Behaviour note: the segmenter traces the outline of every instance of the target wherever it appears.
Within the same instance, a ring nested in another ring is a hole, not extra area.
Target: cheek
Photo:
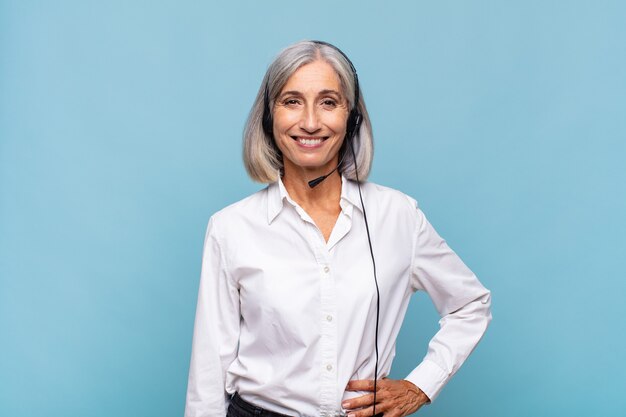
[[[322,118],[324,125],[325,125],[334,132],[338,134],[342,133],[345,134],[347,121],[347,116],[343,114],[335,112],[331,112],[326,114],[322,114]]]
[[[346,130],[346,120],[340,119],[339,120],[335,119],[333,120],[328,122],[327,125],[335,134],[342,137],[345,136]]]
[[[287,112],[280,110],[275,110],[273,117],[273,124],[275,131],[280,132],[290,128],[298,121],[298,117],[296,112]]]

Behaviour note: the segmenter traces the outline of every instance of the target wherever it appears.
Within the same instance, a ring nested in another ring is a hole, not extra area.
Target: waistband
[[[231,398],[231,403],[234,404],[245,411],[245,412],[249,413],[251,417],[290,417],[290,416],[270,411],[257,406],[246,401],[236,392]],[[332,417],[343,417],[347,414],[342,413]],[[383,417],[383,413],[379,413],[374,417]]]
[[[237,392],[231,397],[231,403],[237,406],[250,414],[250,416],[261,417],[291,417],[280,413],[273,412],[254,405],[248,402],[241,398]]]

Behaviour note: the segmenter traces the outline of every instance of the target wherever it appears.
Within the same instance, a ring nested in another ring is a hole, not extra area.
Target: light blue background
[[[329,1],[210,2],[192,1],[0,1],[0,416],[181,416],[183,411],[204,229],[211,213],[261,188],[247,179],[240,158],[241,129],[267,64],[282,47],[305,38],[328,40],[342,48],[356,64],[375,130],[376,156],[371,180],[401,190],[415,197],[440,233],[493,292],[493,322],[482,343],[434,404],[419,411],[418,416],[623,416],[626,411],[626,143],[626,4],[622,1],[411,1],[397,2]],[[427,296],[417,295],[400,336],[393,377],[404,377],[420,360],[439,319]]]

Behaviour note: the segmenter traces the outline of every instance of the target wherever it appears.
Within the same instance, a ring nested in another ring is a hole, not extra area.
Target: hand
[[[409,381],[403,380],[394,380],[385,378],[377,381],[376,400],[376,414],[383,412],[384,417],[403,417],[411,414],[415,412],[424,404],[430,401],[428,397],[419,388]],[[373,407],[374,393],[346,400],[342,404],[343,408],[349,411],[348,417],[371,417],[373,414]],[[374,391],[374,380],[353,380],[348,383],[346,391]]]

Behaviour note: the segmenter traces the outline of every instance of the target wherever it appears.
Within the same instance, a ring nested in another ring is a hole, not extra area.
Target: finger
[[[351,411],[348,413],[348,417],[371,417],[375,415],[374,413],[381,414],[385,412],[389,408],[382,404],[376,404],[375,412],[373,406],[369,406],[366,408],[356,411]]]
[[[374,391],[374,381],[372,380],[351,380],[347,385],[346,390],[351,391]],[[378,384],[380,383],[379,381]]]
[[[374,394],[367,394],[362,396],[356,397],[342,402],[342,407],[347,410],[355,409],[363,407],[372,405],[374,401]]]

